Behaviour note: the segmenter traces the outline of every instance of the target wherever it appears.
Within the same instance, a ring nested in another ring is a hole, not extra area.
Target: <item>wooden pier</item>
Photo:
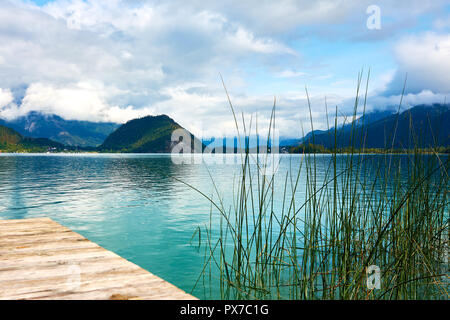
[[[197,299],[171,284],[112,252],[105,249],[67,228],[48,218],[36,218],[32,219],[8,220],[0,220],[0,299],[72,299],[83,300],[90,299]]]

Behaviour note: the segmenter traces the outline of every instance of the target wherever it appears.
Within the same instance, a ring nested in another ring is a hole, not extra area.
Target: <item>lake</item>
[[[170,155],[114,154],[0,154],[0,219],[20,219],[46,216],[70,228],[91,240],[148,270],[188,292],[190,292],[201,270],[204,257],[189,241],[197,227],[209,222],[210,203],[201,195],[174,178],[190,183],[203,191],[210,192],[212,187],[208,169],[214,174],[221,177],[218,183],[231,181],[239,165],[227,164],[208,166],[201,164],[173,164]],[[220,188],[229,193],[231,188]]]
[[[214,191],[211,175],[225,203],[231,204],[233,200],[233,181],[239,174],[240,162],[213,163],[175,164],[168,154],[0,154],[0,219],[18,219],[40,217],[49,217],[79,233],[91,240],[148,270],[188,292],[192,289],[202,269],[205,253],[197,248],[197,238],[191,239],[197,227],[209,224],[211,203],[199,193],[180,181],[186,182],[211,197]],[[274,185],[282,186],[289,167],[296,168],[302,155],[281,155],[281,161]],[[204,299],[203,288],[199,285],[192,294]],[[275,210],[282,205],[281,196],[275,199]],[[325,164],[329,162],[330,156],[324,155],[318,157]],[[318,181],[323,175],[319,161],[318,170]],[[301,186],[296,192],[301,196],[305,191]],[[218,297],[218,293],[213,286],[212,297]]]

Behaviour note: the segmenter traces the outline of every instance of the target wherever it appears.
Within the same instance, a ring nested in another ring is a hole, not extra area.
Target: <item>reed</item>
[[[365,112],[369,74],[367,78],[365,93],[361,94],[362,72],[358,78],[352,121],[352,136],[348,153],[333,152],[329,155],[309,154],[293,157],[283,157],[283,161],[290,161],[289,171],[275,173],[283,176],[284,185],[276,185],[273,175],[264,174],[265,163],[270,154],[262,155],[245,152],[241,156],[241,167],[233,185],[234,197],[231,205],[225,202],[213,179],[214,193],[210,196],[196,189],[211,202],[211,224],[197,230],[198,244],[204,248],[205,262],[198,283],[220,287],[220,298],[225,299],[449,299],[448,251],[449,243],[448,177],[449,157],[440,155],[432,148],[425,152],[418,147],[404,155],[389,153],[393,149],[396,129],[392,132],[391,144],[387,146],[384,154],[366,155],[362,136],[355,133],[364,127],[354,126],[359,107]],[[372,288],[367,269],[371,265],[380,267],[381,289]],[[233,105],[229,99],[238,134],[248,135],[250,129],[238,125]],[[269,128],[268,141],[275,127],[275,102]],[[334,124],[334,140],[336,145],[338,132],[337,109]],[[282,201],[282,206],[275,206],[274,201]]]

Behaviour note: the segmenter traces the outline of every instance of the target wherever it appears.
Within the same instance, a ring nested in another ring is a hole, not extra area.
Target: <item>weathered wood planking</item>
[[[197,299],[180,289],[114,253],[103,248],[78,234],[48,218],[36,218],[32,219],[8,220],[0,220],[0,299]]]

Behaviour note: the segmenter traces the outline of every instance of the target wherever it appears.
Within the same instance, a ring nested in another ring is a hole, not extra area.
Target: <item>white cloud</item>
[[[6,89],[0,88],[0,108],[1,108],[9,104],[13,101],[13,96],[10,90],[8,89]]]
[[[438,34],[429,32],[424,34],[409,36],[400,40],[395,46],[394,51],[398,65],[398,69],[388,89],[388,93],[399,93],[402,89],[405,76],[407,74],[406,92],[413,93],[418,93],[424,90],[429,90],[436,93],[450,93],[450,34]]]
[[[361,26],[365,28],[366,8],[370,5],[380,5],[382,17],[387,20],[393,17],[400,20],[409,19],[426,12],[436,11],[448,2],[444,0],[425,1],[421,0],[377,0],[374,4],[374,0],[320,0],[316,1],[306,0],[286,0],[272,1],[250,0],[208,1],[198,0],[189,2],[192,7],[212,10],[222,13],[231,19],[239,20],[244,25],[256,31],[275,35],[288,33],[299,27],[306,26],[333,25],[339,28],[329,28],[327,33],[338,31],[341,26],[348,23],[361,22]],[[307,34],[313,34],[316,30],[309,28]],[[179,6],[179,2],[175,2],[173,6]],[[347,32],[344,37],[348,36]]]
[[[429,90],[424,90],[418,93],[409,93],[403,96],[399,95],[392,95],[387,97],[383,96],[376,96],[369,98],[369,105],[367,109],[369,110],[378,109],[376,110],[389,109],[394,109],[398,108],[401,100],[402,102],[401,106],[403,110],[412,107],[416,105],[424,104],[439,103],[448,103],[448,98],[446,94],[440,93],[435,93]]]
[[[285,70],[280,72],[279,72],[275,74],[276,77],[283,78],[293,78],[297,77],[306,76],[307,74],[307,73],[290,70]]]
[[[218,104],[226,105],[225,94],[220,84],[219,71],[233,82],[233,89],[243,83],[241,74],[235,67],[241,59],[254,59],[256,55],[267,56],[296,55],[292,49],[268,36],[257,36],[237,21],[231,21],[221,13],[212,9],[168,3],[151,2],[59,0],[51,2],[42,8],[19,2],[8,2],[0,8],[0,41],[5,44],[0,47],[1,66],[0,72],[7,73],[7,77],[0,78],[0,87],[11,88],[26,87],[22,102],[17,105],[8,102],[1,112],[2,117],[12,118],[34,111],[57,114],[67,119],[123,122],[138,116],[159,113],[169,113],[176,119],[185,119],[185,125],[189,127],[189,120],[195,121],[209,109],[218,110]]]
[[[256,39],[254,35],[250,32],[239,26],[236,31],[228,35],[228,40],[232,46],[242,49],[262,53],[284,53],[296,55],[295,51],[283,45],[282,45],[271,39]]]
[[[124,117],[127,118],[131,115],[133,110],[129,108],[122,109],[117,106],[108,104],[107,99],[121,92],[114,88],[106,88],[100,83],[81,82],[71,85],[59,86],[51,84],[39,83],[34,83],[29,86],[26,91],[20,107],[12,103],[13,98],[11,92],[6,92],[6,98],[3,104],[3,95],[0,91],[0,103],[3,107],[0,111],[0,116],[8,119],[12,119],[26,114],[31,111],[38,111],[48,114],[57,114],[69,120],[73,119],[95,121],[111,121],[122,122]],[[133,113],[137,116],[137,111]]]

